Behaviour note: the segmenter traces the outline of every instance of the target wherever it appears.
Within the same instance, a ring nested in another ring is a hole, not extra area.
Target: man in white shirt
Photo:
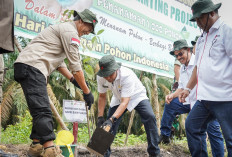
[[[166,144],[171,142],[170,141],[171,127],[176,115],[184,114],[185,113],[189,113],[191,109],[194,105],[196,101],[196,88],[195,86],[193,90],[191,90],[190,95],[186,98],[186,102],[182,103],[178,100],[178,95],[183,91],[187,84],[189,80],[195,65],[194,66],[195,55],[191,53],[190,48],[188,45],[186,40],[179,40],[175,41],[173,45],[174,45],[173,51],[169,53],[173,55],[180,61],[181,64],[179,84],[178,88],[175,92],[170,94],[166,96],[166,102],[161,123],[161,135],[159,140],[159,144],[161,142]],[[212,149],[212,153],[214,157],[219,155],[219,157],[224,156],[224,144],[222,135],[220,131],[220,126],[217,120],[214,120],[209,123],[207,127],[207,131],[210,141]],[[204,143],[202,143],[203,148],[205,146],[206,148],[206,141],[204,140]],[[204,139],[205,139],[206,138],[206,134],[204,134]]]
[[[139,114],[144,125],[147,136],[148,146],[147,150],[149,154],[149,156],[154,157],[158,157],[160,153],[160,150],[158,146],[158,135],[156,123],[156,119],[151,106],[148,98],[146,94],[146,89],[142,84],[133,71],[125,67],[121,67],[121,64],[116,62],[113,56],[107,55],[100,59],[99,63],[100,69],[97,74],[97,79],[99,96],[98,105],[98,116],[97,127],[110,126],[113,133],[115,136],[118,129],[121,120],[123,115],[127,110],[131,112],[134,108]],[[103,117],[106,101],[106,94],[107,90],[111,90],[113,94],[110,105],[106,122]],[[109,157],[111,152],[109,148],[105,155],[105,156]]]
[[[220,18],[218,11],[222,3],[215,4],[210,0],[197,0],[192,6],[193,17],[189,20],[194,22],[196,21],[198,26],[203,30],[202,36],[197,40],[196,49],[195,67],[185,90],[180,94],[179,98],[181,102],[185,102],[190,90],[196,85],[196,91],[197,101],[194,107],[190,113],[186,121],[186,132],[190,151],[193,157],[197,157],[200,153],[203,156],[207,156],[207,152],[206,148],[202,148],[201,145],[206,128],[210,121],[216,118],[220,124],[226,144],[229,157],[232,157],[232,113],[231,115],[232,107],[232,45],[231,47],[232,39],[232,28],[225,24]]]

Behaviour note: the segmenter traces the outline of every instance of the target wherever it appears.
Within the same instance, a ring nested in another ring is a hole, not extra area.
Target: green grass
[[[29,137],[31,132],[32,124],[31,119],[32,121],[32,119],[29,112],[27,111],[24,117],[18,116],[19,120],[15,125],[8,125],[6,129],[4,130],[2,130],[2,136],[1,134],[2,140],[1,138],[1,143],[6,144],[26,144],[31,142],[30,138]]]

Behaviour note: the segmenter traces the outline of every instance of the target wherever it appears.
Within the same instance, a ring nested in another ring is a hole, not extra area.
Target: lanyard
[[[205,47],[207,42],[208,34],[209,33],[208,31],[206,38],[203,51],[201,57],[199,65],[200,66],[196,69],[198,69],[197,72],[197,80],[196,93],[196,100],[197,100],[198,86],[198,82],[199,78],[198,80],[199,75],[200,67],[203,56],[205,51]]]

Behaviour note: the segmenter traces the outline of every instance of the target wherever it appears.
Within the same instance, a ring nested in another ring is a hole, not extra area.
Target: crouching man
[[[133,71],[125,67],[122,67],[120,63],[116,63],[114,56],[108,55],[101,58],[99,62],[100,69],[97,74],[97,79],[99,96],[98,105],[98,121],[97,123],[98,127],[103,127],[107,125],[111,126],[112,131],[115,136],[119,126],[122,119],[123,115],[127,110],[131,112],[134,108],[139,114],[144,125],[146,131],[147,137],[148,146],[147,150],[150,157],[155,157],[159,156],[160,152],[158,145],[158,135],[156,123],[156,119],[151,106],[148,98],[146,94],[146,89],[142,84]],[[108,89],[112,91],[113,95],[111,101],[110,106],[106,122],[103,117],[106,101],[106,93]],[[109,157],[111,152],[110,147],[104,157]]]

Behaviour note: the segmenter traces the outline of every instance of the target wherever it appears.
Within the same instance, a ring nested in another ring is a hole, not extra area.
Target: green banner
[[[30,38],[34,38],[37,34],[50,25],[57,24],[65,21],[68,17],[62,15],[66,9],[81,11],[87,8],[93,11],[97,16],[99,22],[96,28],[96,30],[104,29],[104,31],[99,37],[100,40],[94,48],[91,44],[92,35],[82,37],[81,41],[84,46],[92,47],[92,51],[81,51],[81,53],[98,59],[105,55],[109,54],[115,56],[117,61],[126,66],[144,71],[150,72],[155,74],[172,78],[174,74],[174,57],[169,54],[172,49],[173,41],[180,39],[185,39],[189,42],[195,38],[196,35],[200,34],[196,24],[189,21],[191,17],[191,2],[187,3],[179,0],[98,0],[49,0],[49,2],[42,0],[15,0],[15,34]]]

